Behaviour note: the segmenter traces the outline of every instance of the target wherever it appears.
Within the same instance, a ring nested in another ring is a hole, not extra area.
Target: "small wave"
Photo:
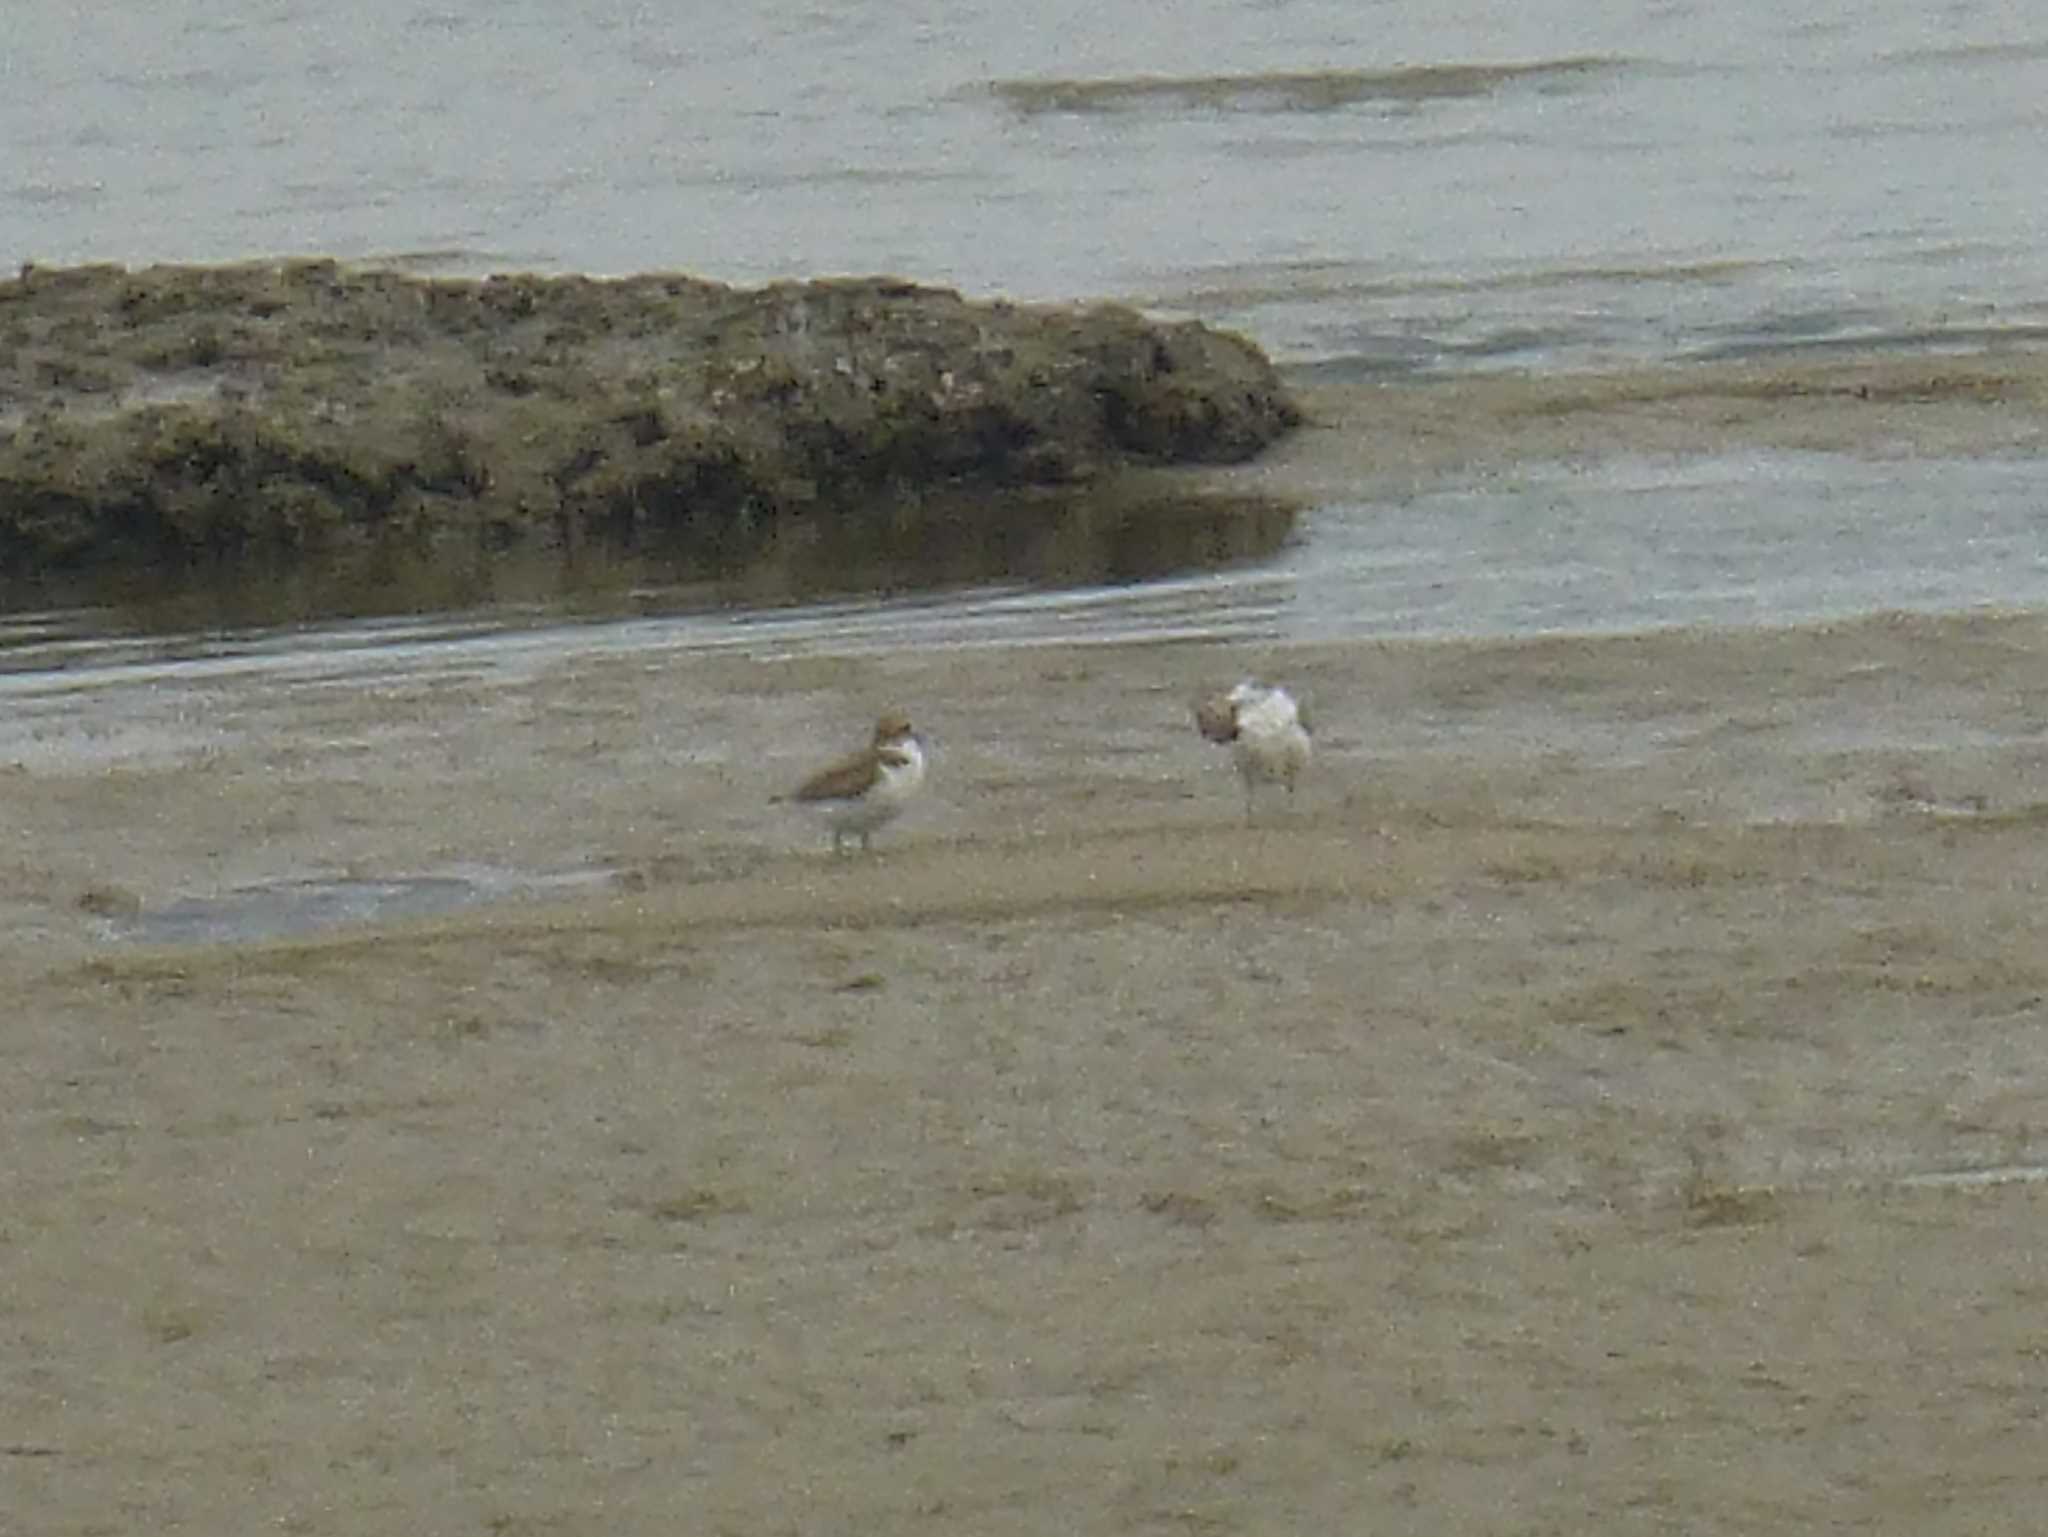
[[[2033,324],[1980,324],[1913,327],[1845,328],[1837,332],[1801,334],[1781,321],[1757,323],[1748,334],[1736,334],[1729,340],[1701,347],[1685,354],[1689,362],[1745,361],[1825,356],[1832,354],[1903,354],[1945,352],[1984,352],[2011,347],[2037,347],[2048,343],[2048,326]]]
[[[1198,313],[1279,303],[1395,301],[1420,297],[1529,293],[1597,285],[1628,287],[1644,285],[1718,285],[1734,283],[1751,274],[1787,265],[1781,261],[1731,258],[1669,263],[1570,265],[1462,276],[1410,276],[1339,263],[1313,261],[1209,267],[1188,272],[1185,287],[1161,288],[1135,298],[1141,306],[1185,310]]]
[[[1586,56],[1505,64],[1437,64],[1382,70],[1326,70],[1235,75],[1025,79],[991,81],[986,90],[1019,115],[1128,112],[1158,109],[1263,112],[1320,112],[1373,103],[1401,104],[1485,96],[1510,86],[1569,87],[1625,66],[1627,61],[1612,57]]]
[[[505,270],[514,263],[505,255],[480,248],[453,246],[370,253],[361,259],[357,265],[369,270],[394,271],[419,275],[453,275],[468,276]]]
[[[106,185],[99,181],[80,181],[54,182],[37,180],[22,183],[3,192],[11,200],[33,208],[54,209],[90,206],[105,201]]]
[[[1898,66],[1947,67],[1960,65],[1973,68],[1985,65],[2038,63],[2048,59],[2048,39],[2022,42],[1976,43],[1907,50],[1890,54],[1883,62]]]
[[[674,175],[665,184],[678,189],[693,188],[721,189],[739,186],[756,195],[818,186],[933,187],[963,184],[986,185],[983,173],[959,166],[905,164],[901,165],[837,165],[750,171],[741,176],[724,167],[709,167],[700,172]]]

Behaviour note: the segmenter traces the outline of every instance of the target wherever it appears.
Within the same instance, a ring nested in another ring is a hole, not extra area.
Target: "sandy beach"
[[[1258,650],[1200,642],[798,659],[627,656],[540,662],[514,681],[422,669],[373,688],[224,680],[127,739],[87,720],[0,759],[0,1056],[0,1531],[1009,1533],[2033,1531],[2044,1504],[2048,1025],[2048,619],[1987,613],[1772,630]],[[1310,394],[1315,425],[1269,460],[1215,478],[1272,490],[1569,454],[1802,438],[1878,452],[2038,452],[2042,369],[2032,357],[1844,365],[1798,391],[1602,381]],[[119,937],[182,901],[311,878],[381,879],[475,866],[546,874],[555,894],[240,943],[153,945]],[[908,707],[934,747],[931,794],[865,856],[841,859],[770,798],[895,705]],[[1274,796],[1248,827],[1228,761],[1193,732],[1189,699],[1252,670],[1287,679],[1315,701],[1319,755],[1295,805]]]

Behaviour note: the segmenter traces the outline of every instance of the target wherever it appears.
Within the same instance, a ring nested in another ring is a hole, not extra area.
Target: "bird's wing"
[[[848,799],[863,793],[873,784],[876,776],[875,754],[871,749],[850,755],[821,770],[803,783],[794,793],[794,800],[810,802]]]

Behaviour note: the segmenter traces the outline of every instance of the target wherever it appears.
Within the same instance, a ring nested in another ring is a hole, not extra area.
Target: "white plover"
[[[1292,799],[1298,780],[1312,757],[1311,724],[1308,709],[1284,688],[1248,679],[1226,692],[1201,700],[1195,707],[1196,723],[1203,737],[1214,743],[1229,745],[1244,788],[1247,821],[1252,817],[1255,785],[1261,781],[1283,783]]]

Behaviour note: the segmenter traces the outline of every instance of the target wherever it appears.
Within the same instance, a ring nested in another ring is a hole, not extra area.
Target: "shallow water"
[[[109,916],[104,923],[109,936],[128,942],[157,945],[228,943],[279,937],[353,923],[384,922],[441,915],[484,902],[567,894],[609,885],[613,877],[610,871],[524,872],[480,866],[466,866],[432,873],[380,879],[323,878],[261,883],[220,893],[184,897],[162,906]]]
[[[771,658],[975,647],[1200,640],[1280,643],[1379,638],[1451,639],[1811,622],[1892,609],[1934,612],[2048,607],[2048,548],[2041,543],[2045,499],[2037,460],[1871,460],[1843,455],[1748,452],[1678,461],[1627,460],[1588,467],[1545,465],[1394,499],[1331,503],[1301,513],[1274,555],[1138,581],[986,582],[764,606],[730,605],[706,586],[629,584],[563,601],[521,601],[388,619],[136,630],[125,617],[94,609],[33,611],[0,620],[0,760],[22,757],[24,732],[41,732],[86,697],[231,680],[368,681],[428,672],[511,678],[577,655],[736,653]]]
[[[1388,371],[1603,362],[1857,340],[1902,346],[2048,328],[2048,244],[2034,170],[2048,117],[2048,10],[2007,4],[1574,1],[1535,9],[1303,0],[1182,0],[1139,25],[1120,7],[963,1],[829,8],[783,0],[709,14],[698,8],[365,0],[344,12],[306,0],[229,0],[90,14],[22,7],[0,66],[0,262],[219,260],[288,252],[399,260],[421,269],[686,270],[737,280],[871,270],[1030,298],[1125,296],[1240,324],[1280,357]]]
[[[2048,603],[2048,552],[2040,539],[2048,498],[2035,460],[1872,461],[1831,454],[1743,453],[1680,462],[1627,460],[1586,468],[1538,466],[1495,483],[1430,492],[1395,506],[1327,508],[1309,518],[1280,635],[1291,640],[1394,634],[1426,638],[1778,624],[1838,619],[1885,609],[1942,612],[1982,607],[2033,608]]]

